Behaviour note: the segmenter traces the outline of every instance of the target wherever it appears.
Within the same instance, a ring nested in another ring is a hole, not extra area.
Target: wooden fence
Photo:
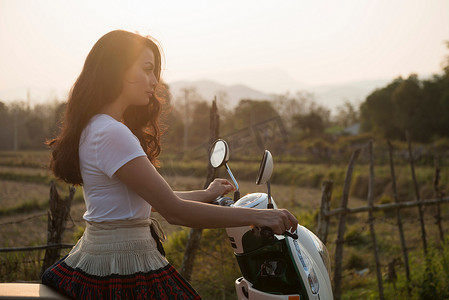
[[[343,253],[345,242],[346,221],[349,215],[364,212],[368,212],[368,221],[376,270],[378,291],[380,299],[385,299],[383,286],[382,267],[379,256],[379,251],[376,236],[373,213],[377,211],[395,211],[398,231],[400,239],[403,259],[407,281],[410,282],[410,269],[401,213],[402,208],[418,207],[422,245],[425,257],[427,256],[428,248],[423,206],[437,206],[437,211],[435,217],[435,222],[438,228],[440,241],[444,241],[444,235],[441,214],[441,204],[449,202],[449,197],[444,197],[439,187],[440,173],[440,168],[438,164],[438,159],[435,159],[435,168],[434,187],[435,199],[422,200],[420,196],[419,189],[415,173],[414,160],[410,139],[407,134],[409,159],[416,200],[412,201],[399,201],[393,157],[393,145],[388,141],[392,186],[394,197],[394,203],[374,205],[374,171],[373,142],[371,141],[367,144],[369,159],[369,177],[367,201],[367,205],[354,208],[348,208],[349,190],[351,182],[354,165],[361,152],[362,148],[356,149],[351,156],[348,166],[342,194],[340,207],[335,209],[330,209],[330,202],[332,195],[333,182],[329,181],[322,182],[322,195],[320,211],[318,218],[318,225],[317,234],[324,243],[328,241],[330,218],[338,218],[338,224],[337,237],[335,244],[333,283],[334,296],[337,300],[342,298],[342,270]]]

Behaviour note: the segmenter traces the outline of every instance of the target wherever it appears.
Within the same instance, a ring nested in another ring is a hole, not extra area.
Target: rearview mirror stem
[[[267,181],[268,196],[268,200],[267,209],[273,209],[274,207],[271,200],[271,186],[270,181]]]

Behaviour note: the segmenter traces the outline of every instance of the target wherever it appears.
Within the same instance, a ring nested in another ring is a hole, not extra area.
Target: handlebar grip
[[[268,227],[262,227],[260,231],[261,237],[268,238],[268,239],[272,239],[274,237],[274,233],[272,229]],[[295,233],[291,233],[290,231],[286,231],[282,234],[285,235],[286,235],[294,239],[298,239],[298,235]]]
[[[211,204],[223,206],[230,206],[235,203],[234,202],[230,197],[220,196],[219,196],[211,202]]]

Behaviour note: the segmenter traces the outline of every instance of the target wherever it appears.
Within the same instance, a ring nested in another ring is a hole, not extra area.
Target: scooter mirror
[[[271,153],[267,150],[265,150],[259,169],[258,174],[256,180],[256,185],[260,185],[264,184],[268,182],[272,174],[273,168],[273,161]]]
[[[229,159],[229,149],[228,145],[224,140],[220,139],[217,139],[212,146],[210,154],[210,162],[213,167],[216,168],[220,167],[226,164]]]

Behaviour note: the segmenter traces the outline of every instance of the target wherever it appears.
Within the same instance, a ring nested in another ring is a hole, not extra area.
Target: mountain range
[[[298,89],[291,89],[278,93],[274,93],[264,92],[249,86],[241,84],[228,85],[208,80],[197,80],[193,81],[176,81],[168,83],[170,87],[170,91],[173,97],[183,99],[185,89],[194,88],[201,97],[206,100],[213,100],[215,95],[218,97],[225,92],[227,100],[227,105],[231,108],[235,107],[241,99],[270,100],[274,100],[276,95],[288,93],[292,96],[297,92],[307,92],[312,94],[316,102],[334,112],[338,106],[342,105],[346,101],[358,106],[371,93],[377,88],[381,88],[391,80],[371,80],[356,82],[351,82],[343,84],[339,84],[316,86],[298,86]]]
[[[234,108],[241,99],[272,100],[278,95],[289,93],[292,97],[298,92],[306,92],[312,94],[317,103],[327,108],[332,112],[346,101],[358,106],[371,93],[377,88],[381,88],[394,78],[355,81],[345,83],[318,85],[310,85],[298,81],[285,72],[279,69],[252,69],[227,72],[204,74],[202,78],[198,76],[189,80],[176,80],[167,82],[173,97],[180,100],[184,98],[184,89],[193,87],[204,100],[211,100],[225,93],[229,108]],[[55,99],[66,99],[69,90],[43,87],[18,87],[0,90],[0,101],[7,102],[18,100],[26,101],[29,97],[31,104],[40,103]]]

